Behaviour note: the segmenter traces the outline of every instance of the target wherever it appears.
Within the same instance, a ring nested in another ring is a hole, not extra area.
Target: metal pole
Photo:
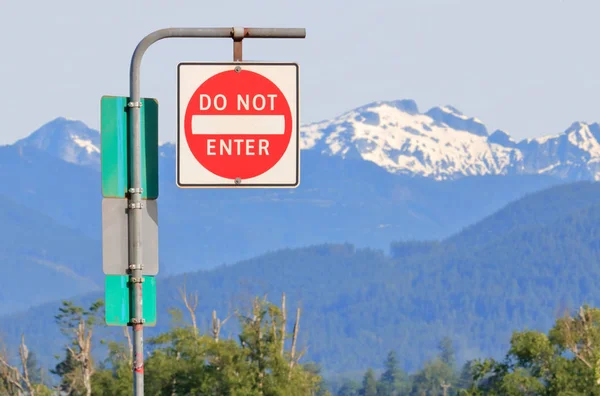
[[[145,52],[153,43],[166,38],[234,38],[239,44],[239,60],[241,60],[241,39],[246,38],[306,38],[306,32],[304,28],[169,28],[155,31],[143,38],[136,47],[131,60],[130,69],[130,92],[128,106],[130,110],[130,146],[132,159],[131,182],[129,190],[129,236],[130,280],[133,291],[134,307],[131,322],[134,334],[133,384],[135,396],[144,396],[144,390],[143,310],[142,289],[143,276],[141,215],[142,201],[141,174],[141,142],[140,109],[141,105],[140,90],[140,70],[142,58]]]

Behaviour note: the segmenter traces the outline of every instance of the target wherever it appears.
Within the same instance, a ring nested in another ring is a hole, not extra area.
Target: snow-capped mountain
[[[44,125],[27,137],[16,142],[15,145],[21,147],[32,147],[49,153],[68,162],[91,167],[98,170],[100,169],[100,137],[99,132],[88,127],[83,122],[62,117],[60,117]]]
[[[419,112],[417,104],[411,100],[375,102],[347,112],[334,119],[311,124],[301,127],[301,149],[314,150],[323,154],[370,161],[392,173],[444,180],[479,175],[545,174],[569,180],[600,180],[600,125],[576,122],[561,134],[516,142],[506,132],[498,130],[490,134],[483,122],[476,118],[466,116],[452,106],[435,107],[424,113]],[[69,162],[100,169],[100,137],[98,131],[88,128],[83,122],[70,120],[60,117],[43,126],[28,137],[14,144],[18,146],[33,146]],[[160,155],[164,157],[175,157],[173,143],[166,143],[161,146]]]
[[[489,135],[486,127],[480,120],[466,116],[451,106],[435,107],[424,113],[420,113],[415,102],[410,100],[375,102],[348,112],[332,120],[310,124],[301,128],[301,145],[303,149],[319,150],[323,154],[341,156],[345,158],[361,158],[375,163],[393,173],[422,176],[442,180],[478,175],[546,174],[573,180],[600,180],[600,128],[598,124],[575,123],[560,135],[524,140],[516,143],[506,132],[496,131]]]

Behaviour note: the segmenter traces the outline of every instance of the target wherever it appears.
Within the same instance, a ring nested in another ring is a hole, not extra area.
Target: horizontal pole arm
[[[247,38],[306,38],[306,28],[245,28],[244,37]]]
[[[160,40],[167,38],[234,38],[234,32],[243,29],[243,38],[306,38],[306,28],[231,28],[168,28],[158,30],[149,34],[140,41],[136,48],[132,57],[130,68],[130,99],[135,102],[139,102],[139,71],[142,58],[147,49],[154,43]]]

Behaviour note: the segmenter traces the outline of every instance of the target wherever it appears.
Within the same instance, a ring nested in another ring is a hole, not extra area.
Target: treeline
[[[371,367],[364,373],[362,380],[346,379],[339,384],[335,384],[334,395],[339,396],[376,396],[425,395],[455,395],[460,390],[466,389],[470,386],[472,378],[470,368],[470,362],[466,363],[461,370],[457,372],[457,366],[453,344],[449,338],[443,338],[439,345],[439,353],[434,359],[426,363],[423,368],[411,375],[407,374],[400,366],[397,356],[393,350],[389,352],[383,366],[383,370],[378,377]]]
[[[489,358],[468,361],[457,371],[452,342],[447,337],[440,343],[438,356],[410,377],[400,369],[394,352],[389,353],[382,373],[378,379],[372,369],[367,370],[361,382],[346,379],[335,394],[339,396],[431,396],[435,395],[490,396],[551,396],[600,395],[600,310],[584,306],[572,315],[566,315],[558,320],[547,334],[536,331],[517,331],[512,334],[509,350],[501,361]]]
[[[168,331],[146,341],[145,376],[145,395],[309,395],[320,396],[329,395],[317,364],[300,362],[305,352],[297,344],[301,313],[299,307],[291,320],[287,317],[285,293],[280,307],[262,298],[255,298],[246,311],[240,310],[225,318],[220,318],[213,312],[211,330],[206,334],[201,334],[196,323],[197,294],[189,294],[183,288],[180,292],[192,323],[186,324],[181,310],[172,310],[171,315],[175,325]],[[109,396],[130,395],[132,391],[132,373],[133,357],[132,338],[129,328],[123,327],[123,342],[107,341],[108,357],[97,364],[93,359],[94,332],[104,321],[102,299],[85,309],[65,300],[56,317],[56,323],[67,338],[63,357],[50,372],[54,375],[55,381],[43,375],[23,337],[15,364],[4,354],[0,354],[0,395],[58,395],[77,396],[104,395]],[[221,337],[221,328],[234,316],[238,319],[240,329],[237,339]],[[293,324],[292,334],[287,332],[288,324]]]
[[[285,293],[279,306],[263,298],[254,298],[246,307],[220,319],[214,310],[210,329],[203,335],[198,328],[196,314],[198,296],[179,289],[190,320],[184,320],[183,310],[171,310],[174,325],[171,329],[146,341],[145,376],[145,393],[155,395],[326,396],[437,396],[524,395],[539,396],[600,395],[600,310],[586,306],[557,320],[549,333],[527,330],[514,332],[504,359],[476,359],[458,365],[452,341],[447,337],[440,341],[437,355],[420,369],[409,375],[402,368],[398,357],[393,350],[388,353],[381,370],[367,369],[362,378],[328,382],[323,377],[319,365],[301,360],[307,350],[298,347],[301,312],[298,307],[292,317],[288,317]],[[95,362],[92,351],[98,327],[103,325],[103,303],[100,299],[85,309],[65,300],[54,320],[67,339],[62,357],[50,371],[52,378],[37,364],[35,354],[28,349],[24,335],[16,355],[10,359],[5,352],[0,354],[0,395],[50,396],[129,395],[132,390],[133,349],[130,329],[124,326],[122,342],[106,342],[107,357],[99,362]],[[233,318],[238,319],[239,331],[236,337],[222,338],[221,329]]]

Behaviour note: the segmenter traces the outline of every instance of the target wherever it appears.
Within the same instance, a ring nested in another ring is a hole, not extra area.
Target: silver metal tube
[[[132,322],[134,333],[134,344],[133,383],[135,396],[144,396],[144,374],[143,315],[142,282],[143,277],[141,211],[142,200],[141,181],[141,136],[140,113],[141,102],[140,93],[140,71],[142,58],[147,49],[154,43],[165,38],[234,38],[239,39],[239,28],[168,28],[155,31],[149,34],[141,40],[135,49],[130,63],[130,93],[129,97],[130,121],[130,145],[132,157],[131,182],[129,194],[129,231],[130,263],[131,273],[130,278],[133,289],[134,306]],[[305,38],[306,32],[304,28],[243,28],[243,38]]]
[[[246,28],[245,37],[250,38],[306,38],[306,30],[303,28]]]

